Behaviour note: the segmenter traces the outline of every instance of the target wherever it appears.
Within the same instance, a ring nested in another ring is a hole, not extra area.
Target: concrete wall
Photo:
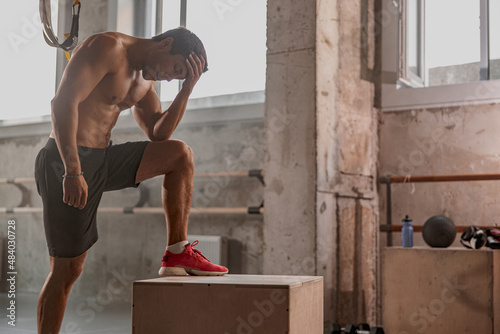
[[[191,146],[195,155],[196,171],[226,171],[259,169],[263,167],[264,154],[263,127],[263,93],[252,93],[191,100],[182,123],[174,134],[174,138],[182,140]],[[72,296],[97,296],[119,277],[125,288],[113,297],[120,299],[130,299],[132,279],[156,277],[166,244],[166,234],[165,219],[163,215],[130,215],[103,213],[98,216],[99,241],[88,253],[84,272],[73,288]],[[262,217],[242,215],[199,215],[191,217],[189,234],[220,235],[229,238],[239,251],[240,261],[233,262],[232,273],[262,274]],[[0,214],[1,222],[13,218],[17,223],[17,241],[18,291],[31,292],[39,291],[49,271],[49,265],[41,214]],[[0,177],[32,176],[34,159],[39,150],[45,143],[51,129],[50,122],[3,127],[0,134],[0,152],[3,161],[0,165]],[[194,187],[193,206],[203,207],[216,206],[238,207],[259,206],[263,198],[263,186],[255,179],[214,178],[197,180]],[[104,0],[85,2],[80,21],[80,41],[95,33],[107,30],[112,20],[110,3]],[[114,143],[147,139],[130,116],[120,117],[112,136]],[[139,190],[128,189],[104,194],[101,205],[117,207],[132,206],[139,200]],[[4,185],[0,190],[0,207],[16,207],[21,201],[21,192],[12,185]],[[145,206],[161,207],[160,194],[161,177],[144,182],[141,186],[150,189],[150,197]],[[33,184],[26,184],[29,194],[28,206],[41,207],[41,201]],[[60,24],[61,35],[69,24],[67,15],[62,15],[65,21]],[[63,68],[66,63],[59,51],[59,69]],[[7,228],[0,230],[0,236],[6,236]],[[65,8],[59,7],[62,14]]]
[[[500,120],[498,112],[500,106],[495,104],[446,108],[413,110],[381,113],[379,169],[380,175],[478,174],[485,173],[498,173],[500,137],[496,125]],[[456,225],[494,225],[499,223],[500,208],[497,201],[499,183],[495,181],[473,182],[426,183],[418,184],[393,184],[393,193],[392,219],[394,224],[399,223],[407,213],[417,225],[423,225],[428,218],[434,215],[444,215],[452,219]],[[385,186],[380,186],[381,223],[385,223],[386,211]],[[425,245],[418,232],[415,236],[415,245]],[[394,234],[394,245],[401,244],[400,233]],[[460,246],[457,235],[454,246]]]
[[[377,111],[373,106],[374,95],[373,74],[375,60],[374,15],[374,1],[295,1],[269,0],[268,5],[268,42],[266,100],[266,129],[268,133],[267,152],[265,163],[266,178],[264,228],[264,273],[323,275],[325,279],[325,320],[346,323],[367,322],[374,323],[376,319],[376,282],[378,205],[375,191],[377,144]]]
[[[111,30],[110,28],[116,23],[116,18],[113,17],[113,11],[115,8],[113,1],[103,0],[94,0],[91,2],[82,4],[83,8],[80,13],[78,37],[78,41],[79,43],[95,33]],[[60,41],[64,41],[64,34],[71,31],[72,19],[72,9],[73,1],[58,1],[58,29],[57,33],[59,37]],[[57,54],[56,79],[56,86],[58,86],[67,63],[63,50],[58,49]]]
[[[156,277],[166,244],[166,226],[164,215],[134,215],[99,213],[98,218],[99,240],[88,253],[84,272],[73,288],[72,296],[97,297],[117,276],[122,277],[125,287],[121,293],[112,296],[118,299],[130,299],[131,281],[135,279]],[[229,122],[207,125],[194,124],[180,125],[173,138],[185,141],[194,150],[196,171],[226,171],[256,169],[262,168],[264,148],[258,139],[264,122],[258,119],[251,121]],[[240,262],[233,265],[233,273],[262,274],[262,217],[246,215],[191,215],[189,234],[220,235],[228,238],[241,247]],[[18,291],[38,293],[50,269],[41,214],[0,214],[1,227],[0,236],[5,237],[7,233],[6,222],[10,219],[16,219],[18,284]],[[255,179],[237,179],[224,177],[195,180],[193,207],[236,207],[259,206],[263,197],[263,186]],[[0,139],[0,151],[3,161],[0,167],[0,177],[32,176],[35,156],[47,140],[48,132],[44,135]],[[131,188],[123,190],[105,193],[101,203],[102,207],[115,207],[134,206],[139,198],[139,190]],[[21,202],[21,192],[12,185],[3,185],[0,189],[0,207],[15,207]],[[132,129],[128,127],[113,131],[112,139],[115,144],[127,141],[146,140],[145,136],[138,127]],[[140,187],[150,189],[150,197],[144,206],[161,207],[160,193],[162,177],[143,182]],[[30,193],[28,206],[41,207],[41,202],[34,184],[25,184]],[[133,122],[130,115],[120,121],[126,123]]]
[[[265,118],[191,126],[179,129],[174,136],[188,142],[195,152],[197,171],[258,168],[265,167],[266,185],[265,190],[254,180],[233,181],[228,185],[219,180],[202,181],[195,186],[194,205],[258,205],[264,196],[266,207],[264,220],[252,217],[191,217],[190,232],[224,235],[240,241],[244,251],[243,271],[247,273],[321,275],[325,277],[325,321],[375,323],[377,315],[377,295],[378,195],[376,189],[378,142],[378,111],[373,107],[375,98],[374,75],[376,71],[374,15],[375,1],[323,0],[292,1],[268,0],[268,46]],[[126,275],[124,282],[155,275],[164,245],[164,217],[146,216],[118,216],[100,214],[101,240],[89,255],[85,276],[76,284],[74,293],[97,296],[115,276]],[[24,290],[38,290],[48,270],[40,215],[25,215],[17,219],[25,230],[21,231],[21,244],[27,245],[19,256],[19,264],[39,263],[21,284]],[[34,156],[45,140],[45,135],[26,139],[4,139],[0,144],[1,152],[13,162],[0,166],[0,175],[31,173]],[[106,195],[102,205],[116,206],[131,205],[137,200],[137,191],[132,189]],[[112,135],[115,142],[144,138],[138,131],[123,130]],[[150,180],[143,185],[159,190],[159,180]],[[159,197],[153,197],[147,205],[159,206]],[[6,193],[1,200],[13,201]],[[32,204],[39,205],[38,199],[34,195]],[[123,292],[120,298],[127,298],[127,292]]]
[[[475,62],[473,63],[468,63],[464,64],[431,68],[428,71],[428,76],[429,86],[435,86],[453,84],[480,81],[480,62]],[[500,59],[491,59],[490,64],[490,77],[492,80],[496,80],[500,78]]]

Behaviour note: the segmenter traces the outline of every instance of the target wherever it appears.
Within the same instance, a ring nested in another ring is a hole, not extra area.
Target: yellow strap
[[[43,35],[46,42],[49,46],[57,47],[67,51],[74,49],[78,43],[78,26],[81,4],[81,0],[74,0],[74,3],[72,11],[73,16],[71,24],[71,34],[64,36],[68,36],[64,42],[60,43],[56,35],[53,30],[51,20],[50,0],[40,0],[39,6],[40,16],[42,22],[43,30]]]
[[[71,56],[69,52],[68,51],[64,51],[66,60],[69,61]],[[66,38],[70,36],[70,33],[65,33],[67,34],[63,34]]]
[[[66,60],[69,61],[71,56],[69,52],[68,51],[64,51]],[[76,5],[80,4],[80,0],[74,0],[74,4],[72,5]],[[65,35],[64,33],[64,37],[68,38],[71,34],[70,33],[66,33]]]
[[[69,61],[71,56],[69,52],[68,51],[64,51],[65,55],[67,61]],[[80,0],[74,0],[74,6],[80,4]],[[64,38],[65,36],[66,38],[70,36],[70,33],[66,33],[68,34],[64,34]]]

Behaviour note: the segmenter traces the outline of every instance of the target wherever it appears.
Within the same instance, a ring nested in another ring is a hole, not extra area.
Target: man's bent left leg
[[[152,142],[148,144],[145,150],[136,175],[136,184],[148,179],[160,175],[165,175],[162,188],[162,203],[165,211],[168,237],[168,246],[187,239],[188,217],[192,199],[194,167],[194,159],[192,150],[188,145],[180,141],[171,140],[164,142]]]
[[[189,244],[187,240],[188,221],[192,198],[194,170],[194,159],[192,149],[182,141],[150,142],[145,149],[136,176],[136,184],[158,175],[165,175],[162,190],[162,201],[167,223],[168,246],[179,243],[173,247],[181,246],[181,250],[172,250],[168,247],[163,258],[159,274],[164,276],[175,275],[184,275],[188,273],[196,275],[223,275],[228,272],[228,268],[210,263],[199,251],[193,248],[197,243]]]

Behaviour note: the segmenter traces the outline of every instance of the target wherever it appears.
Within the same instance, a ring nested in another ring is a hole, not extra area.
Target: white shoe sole
[[[158,274],[161,276],[184,276],[188,275],[188,274],[184,268],[180,267],[161,267],[159,270]]]
[[[195,269],[179,267],[161,267],[159,270],[158,274],[161,276],[185,276],[189,274],[199,276],[222,276],[228,273],[227,271],[225,272],[215,272],[203,271]]]

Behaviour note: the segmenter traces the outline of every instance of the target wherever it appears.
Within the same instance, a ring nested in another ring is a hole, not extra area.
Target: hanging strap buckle
[[[72,11],[73,18],[75,16],[79,16],[81,7],[81,3],[80,2],[73,4]]]

